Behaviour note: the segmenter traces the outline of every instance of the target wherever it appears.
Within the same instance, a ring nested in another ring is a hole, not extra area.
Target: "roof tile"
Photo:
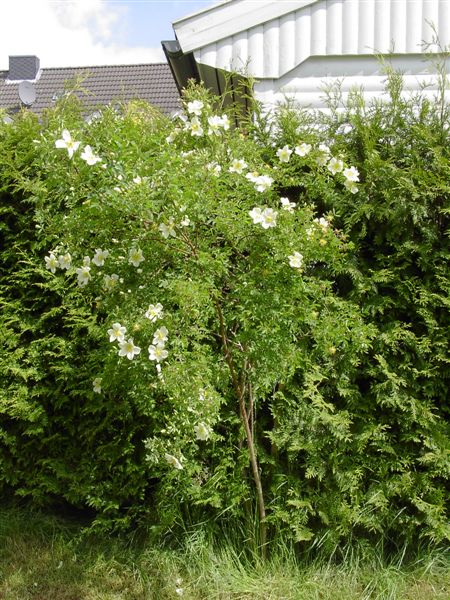
[[[35,84],[36,94],[36,101],[30,109],[39,115],[44,109],[54,105],[56,98],[64,94],[65,90],[65,84],[78,78],[82,80],[81,89],[75,93],[82,101],[88,112],[108,103],[125,102],[136,99],[145,100],[165,113],[170,114],[180,109],[181,105],[179,94],[168,64],[162,63],[153,63],[149,64],[56,68],[43,69],[41,76]],[[9,71],[0,71],[0,108],[4,108],[9,112],[15,112],[20,109],[21,104],[18,94],[18,84],[12,83],[5,84]]]

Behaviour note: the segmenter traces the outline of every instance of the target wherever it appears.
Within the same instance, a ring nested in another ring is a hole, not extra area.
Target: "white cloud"
[[[8,55],[37,55],[40,59],[40,63],[42,68],[65,66],[91,66],[95,65],[164,62],[165,58],[160,47],[128,47],[126,41],[126,31],[129,26],[126,7],[99,0],[8,0],[0,4],[0,13],[2,28],[0,39],[0,69],[8,70]]]
[[[98,0],[89,0],[67,1],[61,2],[52,2],[51,6],[62,26],[67,29],[81,29],[86,28],[90,29],[93,34],[101,39],[108,39],[112,36],[114,25],[118,22],[119,16],[123,16],[124,10],[120,8],[113,11],[104,3]]]

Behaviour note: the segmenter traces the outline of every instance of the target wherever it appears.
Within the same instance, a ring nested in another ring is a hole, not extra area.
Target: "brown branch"
[[[241,420],[244,426],[252,471],[257,495],[259,518],[260,539],[262,556],[266,557],[267,530],[265,521],[266,517],[266,511],[261,479],[254,441],[252,428],[250,426],[248,414],[245,402],[245,392],[237,375],[232,356],[229,347],[229,342],[223,315],[220,304],[217,300],[215,304],[219,321],[221,338],[226,362],[230,372],[234,390],[238,398],[240,411]]]
[[[197,248],[196,247],[191,241],[188,235],[181,231],[179,231],[180,236],[179,234],[178,240],[179,239],[185,243],[191,250],[192,254],[195,258],[198,258]]]
[[[249,405],[248,412],[250,416],[250,426],[252,433],[252,437],[254,434],[254,425],[255,419],[254,406],[254,402],[253,389],[251,383],[249,381],[248,385]]]

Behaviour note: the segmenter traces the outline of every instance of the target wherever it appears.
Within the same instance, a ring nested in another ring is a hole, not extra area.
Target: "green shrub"
[[[41,124],[26,113],[0,128],[3,249],[1,279],[3,350],[0,360],[0,479],[4,490],[45,503],[60,500],[95,510],[97,526],[127,527],[139,520],[159,531],[201,521],[247,523],[258,514],[260,544],[271,534],[332,546],[344,538],[373,536],[411,542],[422,536],[438,540],[445,536],[444,485],[447,468],[444,427],[448,381],[448,257],[447,132],[434,107],[421,100],[366,107],[355,101],[344,114],[332,112],[319,130],[290,110],[280,110],[275,121],[249,122],[235,129],[203,88],[187,90],[185,115],[170,121],[139,102],[119,110],[105,109],[96,120],[84,121],[77,106],[69,103],[49,112]],[[342,121],[353,128],[347,135],[339,133]]]

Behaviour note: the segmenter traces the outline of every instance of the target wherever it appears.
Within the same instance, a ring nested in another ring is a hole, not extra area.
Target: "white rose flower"
[[[319,166],[325,166],[327,163],[329,158],[330,152],[330,150],[328,146],[324,144],[320,144],[318,148],[319,153],[317,157],[316,156],[316,161]]]
[[[141,352],[141,348],[134,345],[133,339],[129,338],[127,341],[123,340],[124,341],[119,342],[119,356],[126,356],[129,360],[133,359],[135,355],[137,355]]]
[[[163,307],[161,303],[157,303],[156,305],[152,304],[150,304],[148,310],[146,311],[144,316],[150,320],[152,322],[156,322],[157,320],[162,318],[163,314]]]
[[[270,188],[274,180],[270,177],[265,175],[261,175],[261,176],[256,177],[255,182],[254,180],[256,190],[259,192],[264,192]]]
[[[158,363],[166,359],[168,355],[168,351],[164,348],[164,344],[155,344],[157,345],[151,344],[148,349],[149,355],[149,360],[155,361]]]
[[[292,202],[287,198],[285,197],[281,197],[280,200],[283,210],[285,210],[288,212],[293,213],[296,206],[296,203]]]
[[[109,341],[112,342],[118,341],[119,342],[123,342],[126,331],[126,328],[119,323],[117,322],[112,324],[112,328],[107,331],[108,335],[110,336]]]
[[[81,153],[81,158],[89,165],[91,166],[102,160],[100,157],[94,154],[90,145],[86,145],[82,154]]]
[[[242,174],[243,172],[247,167],[247,163],[242,159],[233,159],[230,167],[229,168],[229,172],[234,172],[238,174]]]
[[[203,102],[198,100],[195,100],[191,102],[188,102],[187,107],[187,112],[191,114],[193,114],[197,116],[200,116],[203,108],[204,107],[204,103]]]
[[[160,224],[158,228],[164,238],[167,239],[170,237],[176,237],[176,233],[174,227],[174,221],[173,217],[171,217],[168,222],[167,224],[163,223]]]
[[[80,145],[80,142],[73,140],[69,131],[65,129],[62,132],[62,139],[60,139],[55,142],[55,146],[58,148],[65,148],[68,152],[69,158],[73,157],[74,152],[76,152]]]
[[[65,253],[67,254],[61,255],[58,258],[59,265],[61,269],[67,270],[71,267],[72,261],[72,259],[70,253]]]
[[[261,224],[264,229],[272,228],[276,226],[276,222],[277,216],[278,213],[271,208],[265,208],[263,212],[262,213],[262,219]]]
[[[201,441],[205,441],[209,439],[211,432],[210,428],[203,422],[201,422],[193,428],[196,434],[196,439]]]
[[[202,127],[200,122],[197,117],[193,117],[190,122],[187,123],[187,128],[191,131],[191,135],[199,137],[203,136],[204,131]]]
[[[289,261],[289,265],[293,268],[301,269],[303,265],[303,256],[300,252],[296,251],[295,251],[293,255],[288,256]]]
[[[102,388],[101,386],[102,382],[102,378],[100,377],[98,377],[93,380],[93,391],[96,393],[102,393]]]
[[[247,173],[245,177],[250,181],[255,184],[259,176],[259,173],[255,171]]]
[[[96,266],[100,267],[104,266],[105,259],[107,258],[109,254],[108,250],[97,249],[96,248],[94,257],[93,257],[92,261]]]
[[[249,214],[252,219],[254,224],[256,224],[261,223],[263,219],[262,212],[263,212],[261,208],[260,207],[256,207],[249,211]]]
[[[342,172],[344,167],[344,164],[342,160],[335,157],[332,157],[328,163],[327,168],[334,176],[337,173]]]
[[[216,115],[208,117],[208,123],[209,127],[208,131],[208,135],[220,135],[222,126],[223,126],[222,118],[219,116]]]
[[[61,265],[60,264],[58,258],[52,253],[49,254],[49,255],[45,257],[46,268],[52,272],[53,273],[55,273],[57,268]]]
[[[358,191],[358,187],[355,182],[352,181],[347,179],[344,183],[345,187],[353,194],[356,194]]]
[[[344,168],[343,174],[347,181],[352,182],[358,182],[359,180],[359,172],[357,168],[353,166],[350,167],[345,169]]]
[[[129,252],[129,256],[128,260],[129,264],[130,264],[136,267],[139,267],[140,263],[144,261],[145,259],[143,255],[142,250],[138,248],[131,248]]]
[[[206,167],[214,176],[218,177],[220,174],[222,169],[220,165],[214,162],[212,163],[208,163],[206,166]]]
[[[330,224],[328,220],[324,217],[319,217],[321,218],[315,218],[314,221],[318,226],[322,228],[323,232],[326,233],[328,229]]]
[[[287,144],[282,148],[277,150],[276,154],[280,161],[281,162],[285,162],[285,163],[289,162],[292,151]]]
[[[91,278],[90,271],[90,267],[88,266],[82,266],[81,268],[77,268],[76,271],[77,276],[78,284],[80,287],[84,287],[89,282]]]
[[[305,156],[311,151],[312,147],[311,145],[306,143],[303,143],[295,147],[294,151],[298,156],[303,157]]]
[[[164,457],[168,464],[172,466],[176,469],[178,470],[182,470],[184,468],[183,467],[180,460],[179,460],[174,456],[170,454],[166,453]]]
[[[168,338],[168,331],[166,327],[162,325],[162,327],[157,329],[154,334],[153,341],[152,343],[155,345],[164,345]]]

